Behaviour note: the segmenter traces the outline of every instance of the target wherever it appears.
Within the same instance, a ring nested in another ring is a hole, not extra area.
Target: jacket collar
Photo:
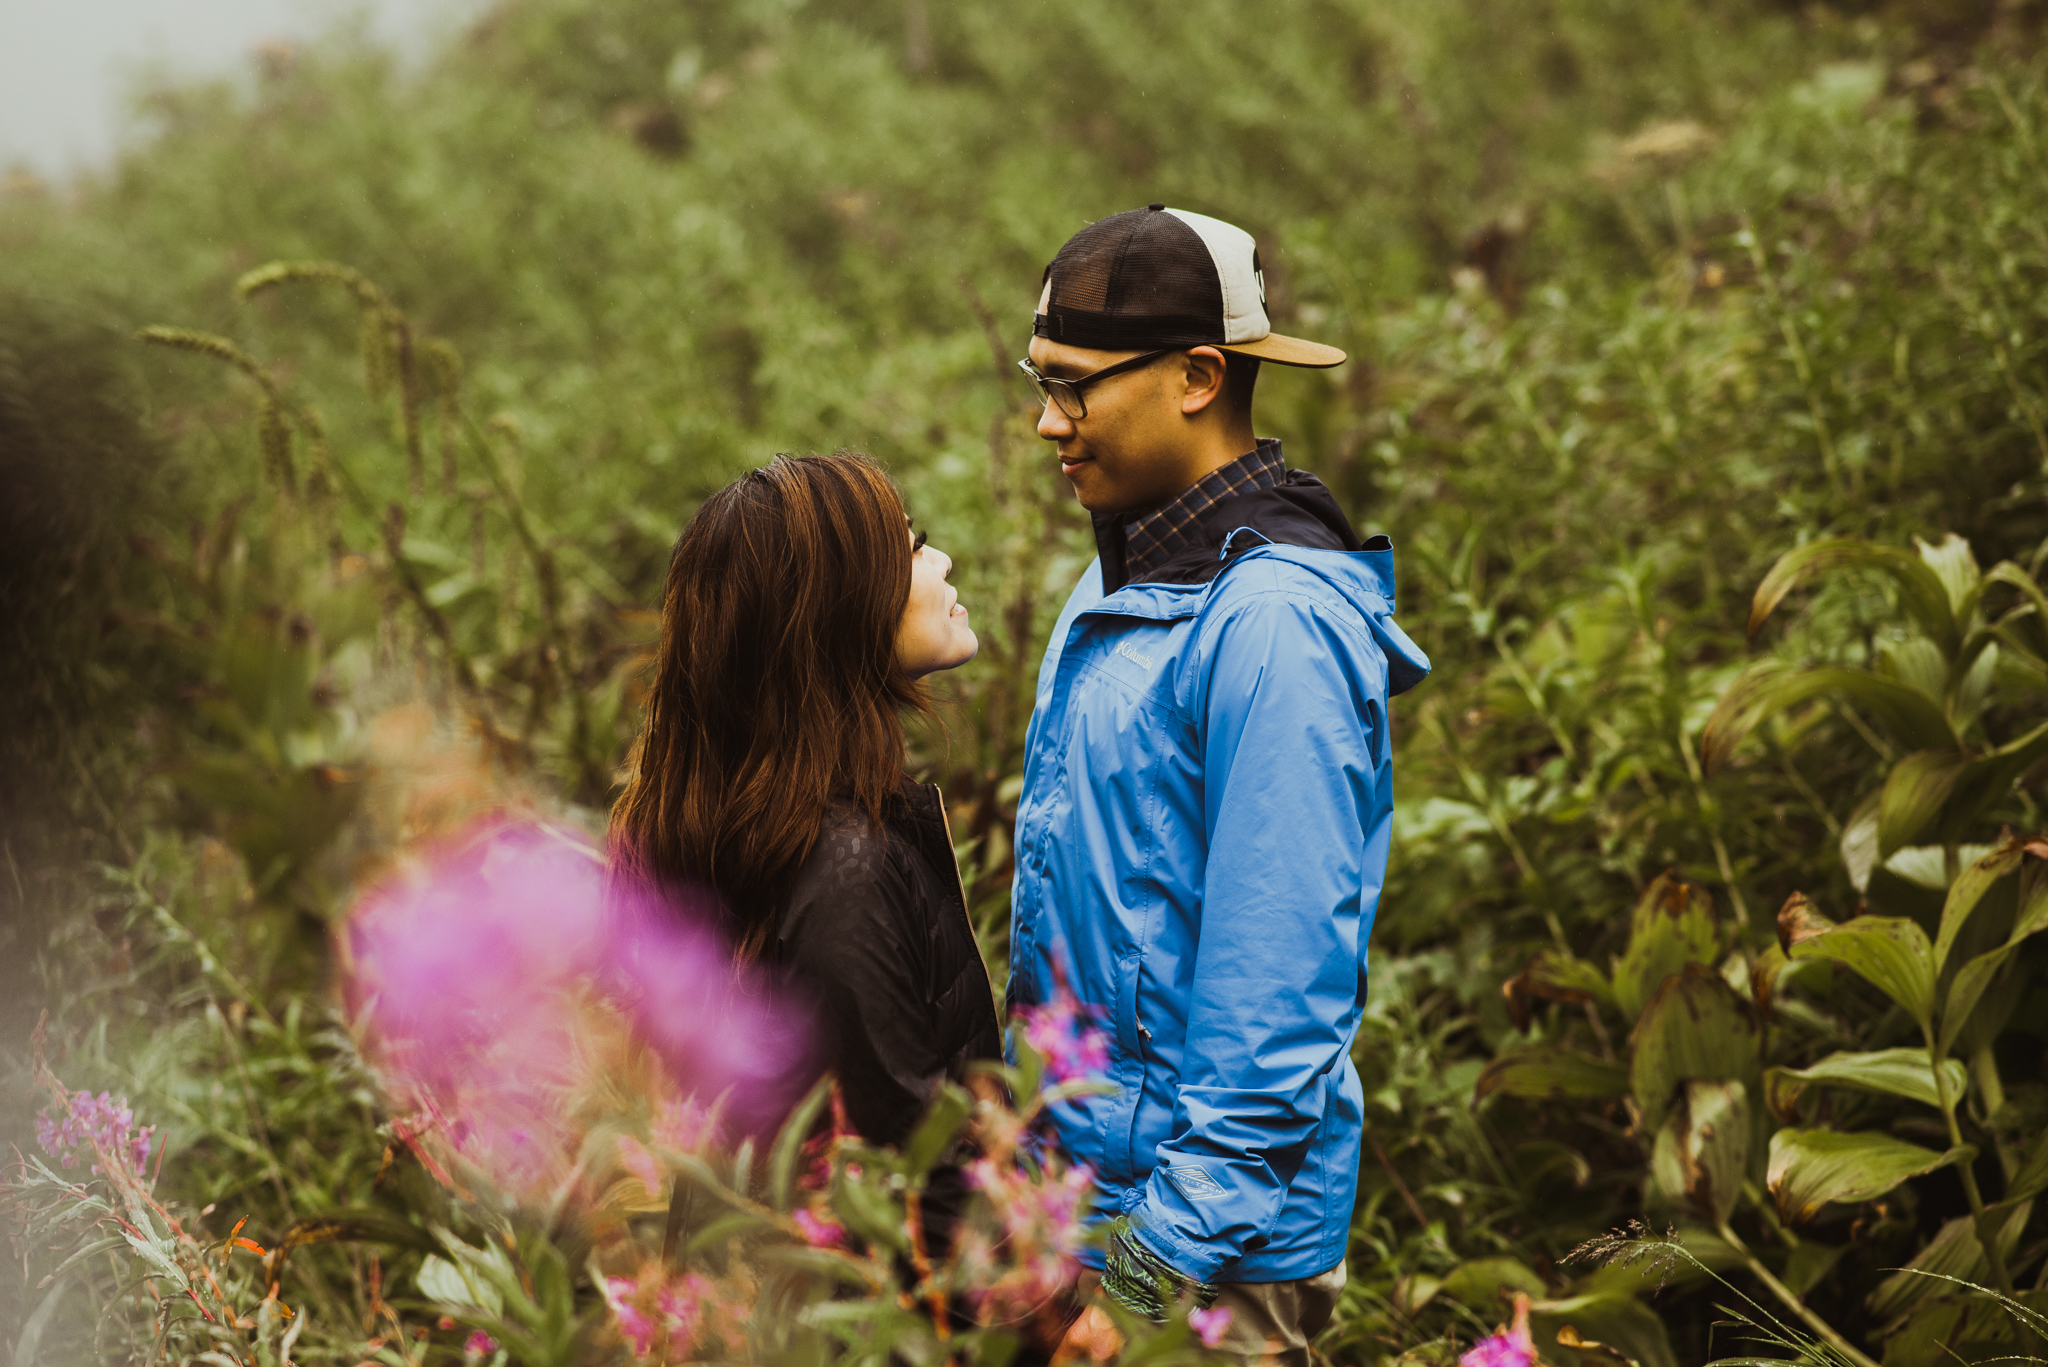
[[[1285,470],[1281,482],[1271,487],[1249,488],[1205,499],[1177,549],[1157,564],[1147,564],[1140,579],[1132,575],[1125,528],[1136,519],[1127,514],[1092,517],[1102,569],[1104,595],[1112,594],[1134,582],[1193,585],[1211,582],[1233,556],[1264,542],[1320,550],[1356,552],[1361,542],[1333,495],[1315,476],[1299,470]],[[1268,439],[1251,456],[1281,460],[1280,442]],[[1232,537],[1241,527],[1256,531],[1257,537]],[[1167,507],[1174,508],[1187,498],[1185,494]]]

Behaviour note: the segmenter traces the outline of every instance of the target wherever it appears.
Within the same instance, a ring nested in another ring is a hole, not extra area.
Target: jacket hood
[[[1200,519],[1201,537],[1146,577],[1146,584],[1201,585],[1213,582],[1229,565],[1249,556],[1281,558],[1322,578],[1364,615],[1389,664],[1389,694],[1401,694],[1419,683],[1432,668],[1426,655],[1394,621],[1396,594],[1392,539],[1380,534],[1362,542],[1329,489],[1313,474],[1290,468],[1281,486],[1236,495],[1211,506]],[[1114,593],[1128,582],[1124,568],[1123,518],[1095,516],[1094,529],[1102,565],[1104,594]]]
[[[1412,689],[1428,675],[1432,666],[1427,656],[1394,620],[1396,589],[1392,541],[1384,535],[1374,535],[1358,550],[1342,554],[1257,539],[1258,529],[1248,524],[1230,532],[1218,554],[1220,567],[1257,559],[1281,559],[1319,577],[1360,611],[1388,662],[1388,695],[1397,695]]]

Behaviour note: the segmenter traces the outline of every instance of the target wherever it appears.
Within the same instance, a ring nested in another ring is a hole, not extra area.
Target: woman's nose
[[[1047,440],[1059,440],[1074,433],[1074,423],[1057,404],[1048,400],[1044,404],[1037,426],[1038,435]]]
[[[950,556],[934,547],[927,545],[926,551],[936,556],[939,563],[939,574],[942,579],[949,577],[953,563]]]

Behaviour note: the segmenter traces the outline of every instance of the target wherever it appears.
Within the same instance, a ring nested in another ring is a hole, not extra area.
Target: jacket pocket
[[[1104,1154],[1123,1181],[1136,1183],[1151,1165],[1151,1155],[1136,1153],[1137,1130],[1145,1089],[1147,1065],[1137,999],[1142,970],[1142,951],[1132,948],[1118,958],[1115,999],[1111,1006],[1110,1024],[1115,1044],[1112,1080],[1118,1085]]]

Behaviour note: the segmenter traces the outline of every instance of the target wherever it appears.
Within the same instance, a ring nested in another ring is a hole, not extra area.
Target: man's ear
[[[1204,346],[1192,349],[1185,355],[1185,382],[1181,404],[1183,416],[1192,416],[1205,410],[1223,397],[1227,363],[1220,351],[1213,347]]]

